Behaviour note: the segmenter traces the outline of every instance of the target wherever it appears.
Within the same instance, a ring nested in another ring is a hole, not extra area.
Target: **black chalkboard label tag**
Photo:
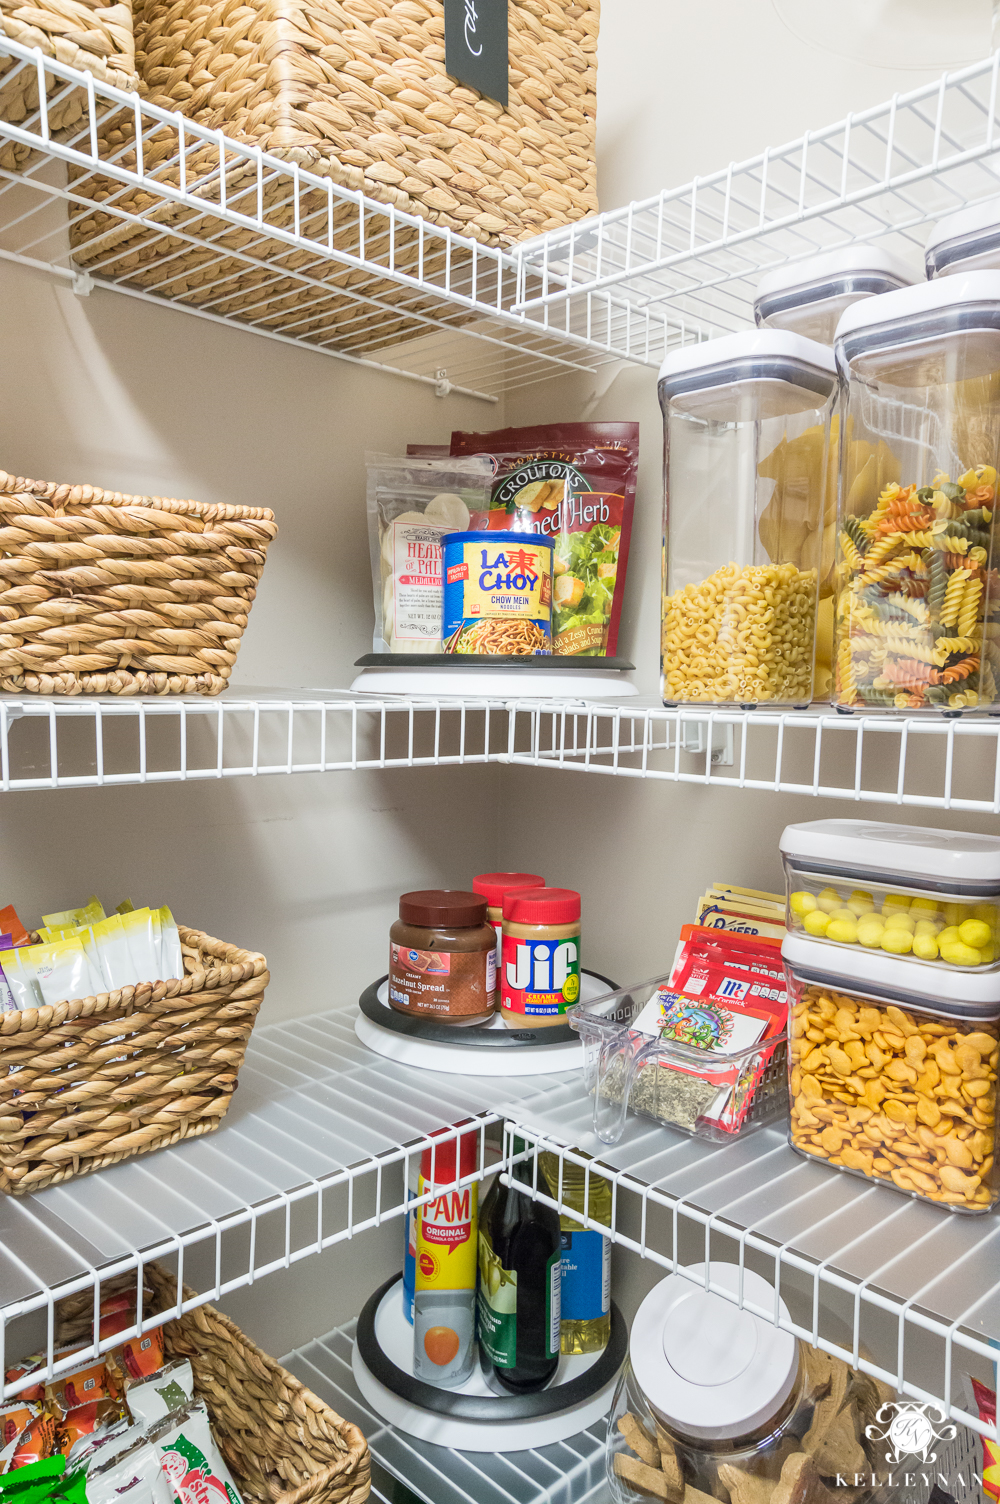
[[[508,103],[508,0],[444,0],[445,18],[446,71],[460,82],[506,107]]]

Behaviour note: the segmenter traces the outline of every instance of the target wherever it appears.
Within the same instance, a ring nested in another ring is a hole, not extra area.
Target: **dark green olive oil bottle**
[[[529,1161],[513,1167],[511,1178],[526,1189],[503,1185],[498,1175],[481,1208],[479,1226],[478,1338],[481,1364],[508,1392],[529,1393],[543,1388],[556,1372],[560,1350],[561,1237],[558,1213],[531,1198],[532,1167]],[[514,1138],[514,1154],[524,1152],[524,1140]]]

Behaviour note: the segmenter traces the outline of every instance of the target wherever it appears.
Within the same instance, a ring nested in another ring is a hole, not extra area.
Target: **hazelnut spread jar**
[[[500,980],[500,1011],[505,1025],[519,1029],[564,1025],[566,1010],[580,998],[580,968],[581,900],[578,891],[544,887],[510,891],[503,898],[502,974]]]
[[[456,890],[422,890],[402,895],[399,906],[399,918],[390,928],[389,1003],[397,1011],[446,1023],[468,1025],[489,1022],[496,1006],[496,935],[487,920],[487,899],[475,893]]]

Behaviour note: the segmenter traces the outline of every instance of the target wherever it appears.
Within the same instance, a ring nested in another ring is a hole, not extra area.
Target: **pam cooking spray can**
[[[422,1153],[418,1191],[420,1198],[432,1192],[430,1199],[416,1210],[416,1241],[414,1319],[414,1376],[441,1387],[454,1388],[472,1374],[475,1354],[475,1313],[478,1235],[478,1183],[457,1186],[456,1180],[476,1172],[478,1132],[474,1127],[457,1141],[440,1143]]]

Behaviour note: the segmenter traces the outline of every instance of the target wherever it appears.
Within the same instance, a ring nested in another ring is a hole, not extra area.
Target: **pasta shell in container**
[[[367,461],[367,502],[375,616],[373,652],[400,654],[441,654],[443,601],[441,538],[447,533],[468,529],[471,514],[486,509],[492,470],[484,458],[402,457],[368,454]]]
[[[672,351],[660,368],[659,393],[665,432],[665,546],[662,612],[662,692],[665,703],[805,706],[813,699],[818,600],[831,593],[836,496],[831,421],[836,381],[832,350],[788,331],[766,328],[728,336]]]

